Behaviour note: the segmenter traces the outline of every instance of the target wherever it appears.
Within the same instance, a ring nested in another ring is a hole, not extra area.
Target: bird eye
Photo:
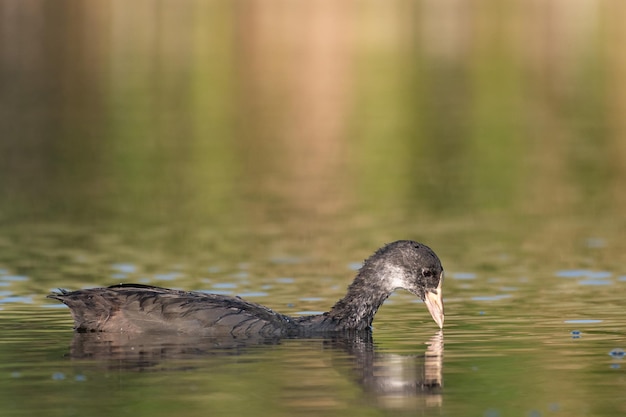
[[[428,269],[423,269],[422,273],[424,277],[432,277],[434,274],[432,270]]]

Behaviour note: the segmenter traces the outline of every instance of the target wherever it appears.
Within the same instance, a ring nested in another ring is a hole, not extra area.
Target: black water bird
[[[310,316],[292,317],[281,314],[261,305],[235,297],[197,292],[190,292],[138,284],[121,284],[108,287],[71,291],[61,290],[48,296],[69,306],[78,332],[98,331],[102,332],[141,333],[173,333],[212,336],[253,337],[294,337],[336,332],[366,331],[370,329],[375,314],[384,301],[398,288],[406,289],[424,301],[432,317],[441,329],[444,321],[442,295],[443,269],[439,259],[429,247],[413,241],[402,240],[385,245],[366,260],[347,290],[347,294],[326,313]]]

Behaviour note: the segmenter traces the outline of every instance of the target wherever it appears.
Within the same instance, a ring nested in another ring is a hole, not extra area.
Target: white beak
[[[444,318],[444,308],[442,298],[442,287],[444,275],[442,271],[440,278],[439,284],[434,292],[426,292],[425,297],[425,303],[434,321],[438,324],[440,328],[443,328]]]

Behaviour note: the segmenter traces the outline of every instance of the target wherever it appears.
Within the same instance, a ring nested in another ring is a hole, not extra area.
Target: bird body
[[[322,333],[344,331],[366,331],[370,329],[375,313],[389,295],[397,288],[404,288],[424,300],[434,320],[442,327],[444,318],[441,287],[443,279],[443,269],[439,260],[432,250],[426,246],[412,241],[397,241],[383,247],[367,259],[350,286],[345,297],[341,299],[326,313],[311,316],[291,317],[276,312],[264,306],[235,297],[199,292],[177,290],[138,284],[121,284],[103,288],[94,288],[69,292],[64,290],[47,296],[65,303],[70,308],[75,324],[75,330],[81,332],[94,331],[131,333],[157,333],[168,332],[212,336],[252,337],[274,337],[307,336]]]

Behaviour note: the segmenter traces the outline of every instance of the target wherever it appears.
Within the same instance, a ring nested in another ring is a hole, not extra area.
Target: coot
[[[69,306],[78,332],[98,331],[105,332],[139,333],[170,332],[209,336],[260,337],[309,336],[322,333],[348,331],[366,331],[370,329],[374,316],[378,309],[394,290],[401,288],[406,289],[424,301],[432,317],[441,329],[444,321],[442,294],[443,268],[436,254],[427,246],[414,241],[400,240],[383,246],[365,261],[344,296],[326,313],[311,316],[291,317],[276,312],[266,307],[237,297],[176,290],[138,284],[121,284],[108,287],[71,291],[61,290],[48,296]]]

